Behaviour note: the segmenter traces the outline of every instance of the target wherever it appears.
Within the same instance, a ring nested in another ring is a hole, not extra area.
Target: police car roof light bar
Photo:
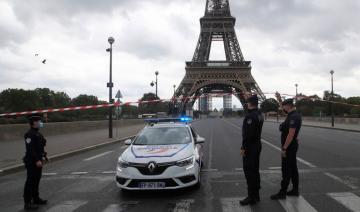
[[[144,119],[144,121],[150,124],[162,122],[166,123],[167,122],[176,122],[189,123],[193,120],[192,119],[191,117],[180,117],[178,118],[158,118]]]

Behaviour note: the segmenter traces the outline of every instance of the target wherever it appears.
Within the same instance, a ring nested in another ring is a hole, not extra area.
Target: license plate
[[[139,184],[139,188],[150,189],[166,188],[165,187],[165,183],[163,182],[140,182]]]

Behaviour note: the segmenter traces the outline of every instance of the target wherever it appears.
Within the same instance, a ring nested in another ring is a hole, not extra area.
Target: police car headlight
[[[129,167],[130,164],[127,162],[121,159],[119,159],[118,162],[118,166],[121,168],[125,168]]]
[[[194,164],[195,158],[196,157],[192,156],[191,157],[181,160],[177,162],[176,163],[177,166],[184,167],[192,166]]]

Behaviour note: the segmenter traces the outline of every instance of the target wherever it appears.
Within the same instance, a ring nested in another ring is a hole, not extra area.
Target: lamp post
[[[173,85],[174,91],[174,99],[175,97],[176,89],[176,85],[175,84]]]
[[[156,78],[155,83],[153,80],[150,84],[152,88],[155,84],[156,88],[155,94],[157,98],[158,96],[158,77],[159,73],[157,70],[155,73]]]
[[[297,83],[295,84],[296,90],[295,103],[297,103],[298,91],[298,84]]]
[[[114,85],[112,81],[112,45],[115,41],[116,40],[112,37],[109,37],[108,40],[109,45],[110,43],[110,48],[106,49],[106,51],[110,53],[110,58],[109,79],[109,83],[107,83],[107,87],[109,88],[109,104],[111,104],[113,103],[112,96],[112,89]],[[113,107],[109,107],[109,138],[112,138],[113,136],[113,129],[112,124],[113,126],[112,119],[112,111]]]
[[[331,105],[331,124],[333,128],[334,126],[334,101],[333,103],[334,99],[334,95],[333,80],[333,76],[335,72],[332,70],[330,71],[331,77],[331,102],[332,100]]]
[[[155,72],[156,78],[156,83],[155,81],[156,87],[156,97],[158,97],[158,78],[159,72],[157,71]]]

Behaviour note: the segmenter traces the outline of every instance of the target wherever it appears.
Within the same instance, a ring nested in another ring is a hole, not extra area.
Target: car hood
[[[189,157],[194,154],[194,150],[193,146],[190,142],[189,144],[164,145],[142,145],[140,146],[136,145],[132,145],[125,150],[121,157],[124,161],[135,163],[147,163],[153,161],[160,163],[165,162],[171,162],[183,159]]]

